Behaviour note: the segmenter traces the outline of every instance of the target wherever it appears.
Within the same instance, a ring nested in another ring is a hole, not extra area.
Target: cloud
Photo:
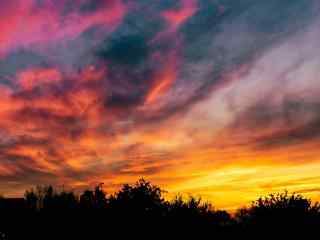
[[[314,141],[318,138],[317,129],[319,118],[319,99],[316,93],[320,88],[315,79],[318,72],[319,59],[314,55],[317,44],[315,40],[319,33],[314,27],[317,23],[317,21],[312,26],[305,30],[304,34],[298,33],[290,37],[284,42],[276,46],[261,57],[252,65],[249,73],[242,77],[241,81],[232,83],[230,89],[225,92],[225,100],[228,104],[228,110],[232,116],[228,125],[225,129],[228,133],[229,137],[239,144],[251,146],[261,150],[265,150],[302,144]],[[301,49],[296,51],[293,49]]]
[[[240,116],[239,115],[231,128],[236,135],[238,131],[243,132],[244,136],[243,137],[248,140],[250,144],[260,149],[283,147],[293,144],[299,144],[312,141],[316,141],[320,136],[319,134],[320,106],[319,102],[307,102],[302,99],[293,99],[289,98],[283,100],[282,104],[275,106],[269,105],[268,102],[261,102],[249,108]]]
[[[176,9],[171,9],[164,11],[161,13],[162,17],[166,20],[169,25],[171,30],[175,30],[177,29],[183,24],[196,13],[198,7],[197,6],[197,0],[181,0],[180,5],[181,6]]]
[[[127,36],[119,38],[114,40],[106,46],[103,47],[106,49],[101,49],[98,54],[103,57],[115,64],[122,64],[126,65],[128,64],[133,66],[137,64],[142,63],[147,60],[148,54],[148,46],[146,40],[140,35],[130,35],[132,36]]]
[[[45,45],[69,38],[73,39],[90,27],[94,25],[107,25],[111,30],[115,26],[120,23],[126,11],[125,5],[120,1],[111,1],[109,5],[106,1],[95,11],[89,12],[75,11],[82,8],[88,3],[81,3],[81,1],[77,1],[77,4],[72,6],[69,1],[62,1],[58,3],[54,3],[50,1],[23,1],[17,0],[13,3],[7,5],[2,8],[5,13],[4,17],[7,17],[9,24],[3,21],[1,28],[5,30],[2,32],[0,50],[3,55],[7,50],[18,47],[32,47],[36,44]],[[108,14],[108,18],[104,17]],[[24,28],[28,28],[27,32]]]
[[[9,55],[2,59],[0,61],[1,83],[5,83],[12,84],[9,80],[12,80],[13,76],[17,73],[15,72],[26,70],[30,68],[40,67],[43,66],[43,67],[48,66],[48,63],[46,58],[45,57],[31,51],[24,49],[19,49],[21,50],[16,50],[10,53]]]
[[[8,189],[5,185],[5,181],[20,189],[36,183],[65,183],[71,186],[83,186],[102,179],[114,186],[142,175],[148,176],[173,186],[169,176],[185,181],[203,177],[214,166],[226,164],[243,146],[260,151],[315,142],[318,138],[319,112],[318,83],[317,79],[319,63],[317,21],[319,5],[316,1],[281,1],[179,0],[134,1],[108,0],[64,0],[56,2],[47,0],[15,0],[8,3],[0,3],[0,13],[6,21],[0,23],[0,126],[0,188]]]

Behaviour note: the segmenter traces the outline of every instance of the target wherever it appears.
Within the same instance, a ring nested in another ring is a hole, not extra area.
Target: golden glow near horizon
[[[214,1],[182,0],[165,3],[160,0],[147,6],[143,2],[79,0],[69,4],[64,1],[13,0],[8,3],[0,3],[0,13],[6,21],[0,21],[0,141],[0,193],[9,196],[20,196],[26,188],[39,184],[63,185],[71,189],[80,190],[102,182],[109,193],[115,191],[124,183],[131,183],[142,177],[168,190],[168,199],[176,194],[200,196],[218,208],[233,209],[248,204],[260,196],[286,190],[303,194],[316,200],[320,199],[320,97],[320,57],[318,0],[303,4],[296,1],[284,4],[262,1],[253,6],[250,1],[239,4],[224,0]]]

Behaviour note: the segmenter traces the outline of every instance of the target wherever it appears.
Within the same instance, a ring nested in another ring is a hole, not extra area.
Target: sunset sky
[[[262,195],[287,189],[320,201],[320,1],[316,0],[12,0],[0,2],[0,194],[7,196],[22,196],[24,190],[36,185],[51,184],[77,190],[103,182],[107,192],[111,193],[124,183],[132,183],[142,176],[168,190],[169,195],[180,193],[201,196],[220,208],[232,209],[241,206]]]

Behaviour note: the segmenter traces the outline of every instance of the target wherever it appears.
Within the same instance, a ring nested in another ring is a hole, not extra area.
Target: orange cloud
[[[0,21],[0,189],[11,190],[10,195],[21,194],[25,188],[38,183],[85,187],[93,182],[105,181],[108,191],[116,190],[120,184],[133,181],[142,176],[169,190],[170,194],[181,192],[201,195],[219,207],[233,208],[252,200],[259,195],[287,188],[305,193],[315,198],[319,181],[319,107],[318,92],[319,60],[317,35],[291,43],[285,34],[296,32],[292,28],[288,29],[284,17],[269,20],[270,15],[265,13],[265,6],[273,7],[264,2],[263,11],[250,14],[252,10],[258,11],[259,2],[254,9],[244,3],[237,15],[238,5],[229,1],[230,6],[220,7],[212,1],[180,0],[177,7],[163,11],[164,4],[153,4],[137,1],[128,8],[127,1],[113,0],[92,1],[13,0],[0,3],[0,14],[5,21]],[[297,4],[290,8],[280,8],[275,11],[280,16],[297,16]],[[190,20],[192,27],[185,32],[179,29]],[[269,28],[255,31],[265,22],[272,24]],[[21,188],[11,187],[16,183],[20,183]],[[231,9],[234,14],[223,14]],[[267,51],[271,56],[264,57]],[[244,15],[253,19],[244,19]]]
[[[151,104],[158,100],[158,99],[168,91],[173,84],[177,78],[177,56],[174,54],[171,55],[165,64],[164,69],[155,76],[153,82],[154,80],[154,84],[153,86],[146,97],[145,102],[145,104]]]
[[[198,9],[197,4],[197,0],[182,0],[180,1],[181,7],[177,9],[171,9],[163,12],[162,15],[166,21],[170,24],[171,28],[175,30],[177,29],[185,22],[196,13],[197,9]]]
[[[25,90],[29,90],[37,86],[44,84],[56,83],[62,80],[62,77],[60,73],[57,69],[31,69],[19,73],[18,75],[18,79],[19,83]]]

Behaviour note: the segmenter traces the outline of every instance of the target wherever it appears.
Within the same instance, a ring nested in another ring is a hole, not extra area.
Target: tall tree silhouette
[[[91,209],[101,210],[106,208],[107,200],[106,194],[103,189],[103,184],[101,183],[98,185],[97,185],[93,191],[91,190],[85,190],[80,196],[80,204],[81,208],[89,210]]]
[[[109,208],[123,215],[135,216],[144,217],[153,217],[157,216],[159,217],[165,213],[165,201],[163,195],[162,197],[163,190],[160,189],[160,187],[153,185],[149,182],[143,179],[139,179],[136,183],[132,185],[126,184],[115,194],[110,197],[109,202]]]

